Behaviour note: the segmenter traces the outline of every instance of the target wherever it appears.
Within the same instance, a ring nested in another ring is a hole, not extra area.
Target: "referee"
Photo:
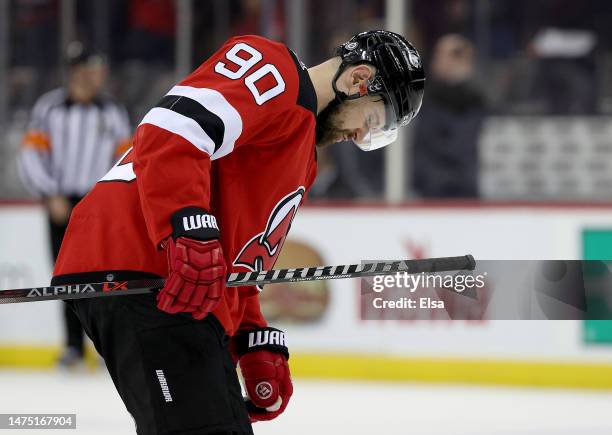
[[[130,140],[131,128],[126,110],[119,104],[101,94],[107,74],[107,68],[103,56],[87,51],[79,42],[72,42],[68,48],[67,59],[69,74],[67,86],[48,92],[40,97],[33,108],[18,160],[20,173],[26,187],[41,197],[47,210],[52,252],[55,262],[67,225],[71,210],[98,180],[111,168],[114,163],[131,145]],[[65,318],[66,346],[59,360],[60,367],[73,367],[83,362],[84,348],[84,336],[80,322],[67,304],[62,304]]]

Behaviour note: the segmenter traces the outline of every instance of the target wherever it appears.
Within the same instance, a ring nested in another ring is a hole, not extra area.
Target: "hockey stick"
[[[306,281],[364,277],[379,275],[388,275],[398,273],[407,273],[411,274],[466,270],[473,270],[476,264],[474,258],[470,255],[454,257],[447,257],[413,260],[389,261],[359,264],[332,266],[324,266],[304,268],[232,273],[228,274],[226,286],[230,287]],[[164,284],[164,279],[144,279],[146,280],[114,281],[95,283],[64,285],[6,290],[0,290],[0,304],[54,300],[79,299],[106,296],[144,294],[162,288]]]

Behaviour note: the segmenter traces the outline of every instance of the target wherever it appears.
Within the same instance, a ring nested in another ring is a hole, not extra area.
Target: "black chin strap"
[[[338,90],[336,84],[339,77],[344,70],[346,66],[343,62],[339,67],[334,76],[332,80],[332,87],[335,94],[335,99],[329,104],[332,104],[332,102],[336,102],[336,105],[340,104],[348,98],[347,94]]]

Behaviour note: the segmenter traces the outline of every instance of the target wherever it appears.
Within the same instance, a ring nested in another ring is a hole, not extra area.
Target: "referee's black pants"
[[[80,322],[73,310],[69,308],[67,304],[62,304],[64,318],[65,338],[65,346],[76,349],[82,356],[84,353],[84,332]],[[55,262],[59,253],[62,241],[67,228],[67,224],[58,225],[51,220],[50,216],[48,216],[48,225],[51,242],[53,261]],[[68,199],[73,207],[82,199],[81,197],[71,196]]]

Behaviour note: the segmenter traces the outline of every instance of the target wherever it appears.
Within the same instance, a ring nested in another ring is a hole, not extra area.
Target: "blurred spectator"
[[[524,13],[523,4],[528,0],[499,0],[488,3],[489,13],[489,27],[485,30],[490,32],[488,44],[488,53],[479,52],[479,57],[490,57],[492,60],[497,59],[508,59],[516,55],[521,43],[521,36],[524,31]]]
[[[331,49],[338,43],[345,41],[347,37],[361,31],[365,31],[374,28],[385,28],[384,18],[385,4],[384,0],[343,0],[339,1],[319,0],[309,0],[308,18],[311,31],[307,34],[308,46],[308,55],[303,55],[309,62],[314,63],[322,61],[328,58]]]
[[[455,33],[468,37],[472,37],[474,32],[474,0],[414,0],[412,9],[415,25],[418,27],[421,40],[417,42],[417,46],[425,53],[432,53],[434,46],[440,37],[448,33]]]
[[[75,42],[69,45],[68,59],[70,66],[68,86],[43,94],[35,104],[19,157],[19,167],[23,180],[27,187],[42,198],[48,213],[48,222],[53,258],[57,257],[72,209],[89,190],[110,168],[119,156],[129,148],[131,131],[127,114],[124,108],[101,94],[107,72],[102,56],[85,51],[80,44]],[[80,322],[67,304],[63,304],[66,330],[66,347],[59,361],[62,366],[76,365],[83,359],[84,337]]]
[[[531,45],[531,51],[537,59],[537,69],[533,93],[536,98],[540,98],[546,111],[552,114],[582,114],[595,112],[596,105],[595,82],[595,74],[591,57],[596,41],[594,34],[588,31],[580,30],[564,30],[553,28],[546,28],[539,31]]]
[[[129,19],[129,28],[127,39],[125,57],[129,60],[137,59],[150,63],[156,63],[172,64],[174,57],[174,41],[176,21],[174,0],[130,0],[128,13]]]
[[[485,114],[483,97],[472,81],[475,62],[475,51],[471,42],[462,36],[451,34],[441,38],[435,46],[423,106],[416,122],[413,161],[413,188],[420,196],[437,198],[454,197],[474,197],[478,195],[477,177],[478,173],[478,161],[477,142]]]
[[[13,107],[24,108],[29,107],[37,96],[57,85],[58,76],[57,72],[59,39],[60,35],[59,26],[59,0],[15,0],[10,6],[10,28],[9,43],[10,63],[13,68],[9,72],[9,88],[10,102]]]
[[[381,179],[382,165],[381,157],[383,150],[372,151],[367,153],[360,150],[351,142],[345,142],[317,150],[317,176],[308,197],[314,198],[341,199],[368,198],[381,193],[382,189],[381,184],[376,182]],[[374,186],[379,187],[376,191]]]
[[[545,0],[538,3],[539,9],[535,9],[531,19],[537,19],[537,24],[533,24],[535,33],[529,45],[529,52],[536,60],[536,77],[534,83],[533,96],[541,100],[546,112],[553,114],[570,114],[593,113],[596,107],[596,87],[594,57],[595,48],[598,43],[598,36],[593,25],[593,5],[589,7],[571,0]]]
[[[12,53],[15,65],[24,66],[30,66],[38,68],[49,68],[57,65],[57,52],[59,33],[58,25],[59,21],[59,0],[16,0],[14,5],[15,9],[14,36],[20,46],[20,50],[16,50]]]

